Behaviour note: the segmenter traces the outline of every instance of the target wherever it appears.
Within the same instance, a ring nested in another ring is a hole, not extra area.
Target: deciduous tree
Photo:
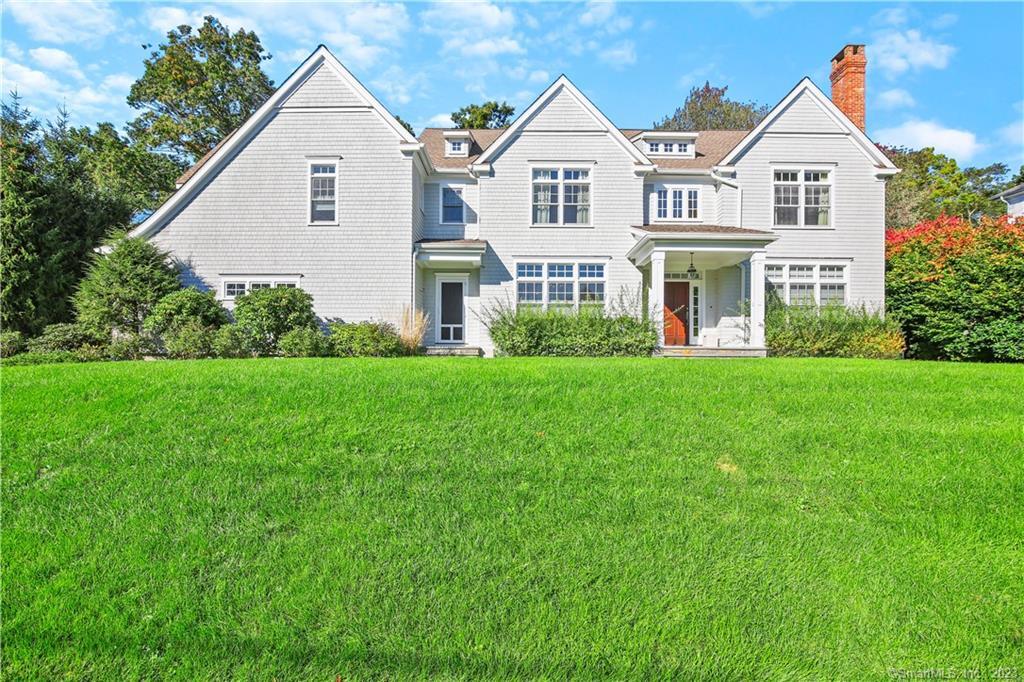
[[[706,82],[703,86],[692,88],[682,106],[673,113],[655,124],[655,129],[664,130],[697,131],[702,130],[748,130],[754,128],[767,114],[772,107],[751,102],[740,102],[728,99],[725,95],[729,87],[715,87]]]
[[[470,104],[452,113],[451,118],[456,128],[465,129],[481,129],[506,127],[511,121],[515,112],[514,107],[506,102],[489,101],[482,104]]]

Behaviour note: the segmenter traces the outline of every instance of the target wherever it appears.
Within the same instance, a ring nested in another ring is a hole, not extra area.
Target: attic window
[[[469,151],[470,141],[468,137],[450,135],[445,135],[445,157],[467,157]]]

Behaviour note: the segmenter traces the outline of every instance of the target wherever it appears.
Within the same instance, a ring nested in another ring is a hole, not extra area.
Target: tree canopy
[[[754,102],[739,102],[726,98],[727,86],[719,87],[711,86],[707,80],[702,87],[695,87],[691,89],[682,106],[673,113],[654,125],[655,129],[664,130],[696,131],[703,130],[749,130],[756,126],[772,108],[767,105],[760,105]]]
[[[475,129],[498,128],[506,127],[511,121],[515,113],[514,107],[506,102],[488,101],[482,104],[470,104],[451,114],[451,118],[456,128],[465,129]]]
[[[271,58],[254,32],[241,30],[232,34],[214,16],[206,16],[198,30],[185,24],[167,33],[167,41],[144,60],[145,72],[132,86],[127,101],[131,107],[144,110],[129,126],[132,136],[151,148],[165,151],[184,164],[191,164],[244,122],[274,91],[273,83],[262,69],[262,62]]]
[[[0,320],[5,328],[33,334],[48,324],[70,320],[72,313],[70,299],[92,252],[113,230],[127,227],[135,217],[154,208],[172,189],[178,169],[169,159],[153,153],[119,135],[110,124],[100,124],[95,131],[87,127],[70,127],[66,110],[60,112],[56,121],[43,125],[21,106],[19,95],[13,92],[8,103],[4,101],[0,115],[0,157],[3,169],[0,179],[0,233],[4,246],[0,259]]]
[[[886,225],[890,228],[902,228],[938,218],[942,214],[975,221],[984,216],[996,217],[1006,212],[1003,202],[993,197],[1011,184],[1014,180],[1005,181],[1010,169],[1005,164],[997,163],[988,166],[960,168],[955,160],[937,152],[932,147],[916,150],[903,147],[879,147],[901,171],[886,182]]]

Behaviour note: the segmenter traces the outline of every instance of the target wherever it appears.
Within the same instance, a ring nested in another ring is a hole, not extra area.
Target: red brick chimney
[[[865,77],[867,60],[864,45],[848,44],[832,59],[831,66],[832,100],[837,107],[863,131],[865,131]]]

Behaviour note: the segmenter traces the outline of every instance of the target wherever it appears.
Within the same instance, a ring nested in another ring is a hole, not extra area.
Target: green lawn
[[[222,678],[269,679],[662,677],[736,679],[855,679],[888,677],[890,670],[979,669],[984,679],[1004,668],[1024,674],[1024,366],[821,360],[690,361],[420,358],[397,360],[273,360],[125,363],[6,368],[2,372],[2,651],[4,679]]]

